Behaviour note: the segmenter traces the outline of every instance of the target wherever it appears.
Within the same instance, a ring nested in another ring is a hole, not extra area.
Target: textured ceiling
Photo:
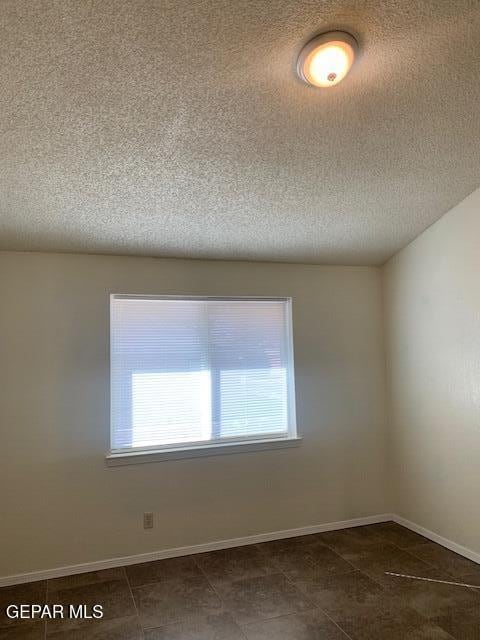
[[[476,0],[125,0],[0,0],[0,249],[65,251],[352,264],[380,264],[480,184],[480,2]],[[362,55],[349,77],[338,87],[323,91],[306,87],[295,78],[294,65],[300,46],[314,34],[331,28],[349,30],[359,39]]]

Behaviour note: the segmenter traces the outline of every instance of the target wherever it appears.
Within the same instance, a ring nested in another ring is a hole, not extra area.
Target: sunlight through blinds
[[[294,435],[293,395],[293,370],[289,299],[241,299],[142,297],[117,295],[111,297],[111,369],[112,451],[153,448],[162,450],[166,448],[227,442],[240,442],[255,439],[277,439]]]

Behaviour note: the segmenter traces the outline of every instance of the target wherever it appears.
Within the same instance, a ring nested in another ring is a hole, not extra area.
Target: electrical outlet
[[[145,512],[143,515],[143,525],[144,529],[148,529],[153,528],[154,524],[153,519],[153,512]]]

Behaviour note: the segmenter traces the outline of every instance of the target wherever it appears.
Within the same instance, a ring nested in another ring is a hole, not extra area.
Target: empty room
[[[0,0],[0,606],[0,640],[480,640],[480,1],[469,0]]]

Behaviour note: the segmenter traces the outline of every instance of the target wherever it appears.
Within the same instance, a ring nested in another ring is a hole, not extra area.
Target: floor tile
[[[63,605],[68,613],[69,605],[85,605],[90,613],[93,605],[101,605],[103,609],[103,621],[118,618],[122,618],[135,615],[136,611],[130,589],[126,580],[113,580],[104,582],[93,583],[59,590],[52,594],[48,594],[49,603]],[[75,628],[86,625],[94,628],[100,620],[76,619],[65,618],[63,619],[55,619],[47,621],[47,635],[59,630]]]
[[[44,640],[45,636],[45,621],[37,621],[33,622],[31,621],[21,625],[11,626],[0,628],[0,640]]]
[[[386,574],[386,572],[398,573],[423,577],[428,577],[431,566],[406,551],[392,545],[372,550],[367,551],[362,555],[350,561],[355,567],[368,575],[375,580],[387,586],[391,583],[391,577]]]
[[[78,574],[48,580],[48,592],[50,596],[55,593],[62,590],[77,587],[86,586],[93,584],[115,580],[126,580],[126,576],[123,567]]]
[[[37,581],[5,587],[0,587],[0,607],[3,608],[9,604],[21,603],[30,604],[44,604],[46,601],[46,593],[47,581]]]
[[[473,607],[469,609],[458,611],[452,610],[446,615],[437,617],[433,621],[439,626],[458,640],[480,640],[480,607]]]
[[[351,574],[332,576],[322,580],[306,581],[298,583],[302,590],[345,631],[347,635],[356,640],[385,640],[396,633],[400,634],[406,629],[418,628],[427,621],[416,611],[408,606],[406,602],[385,590],[381,586],[364,574],[358,571]]]
[[[313,608],[311,602],[284,576],[280,574],[234,581],[222,584],[217,590],[222,600],[237,622],[242,625],[261,620],[294,613]]]
[[[419,612],[396,594],[382,588],[375,582],[358,571],[355,581],[350,580],[348,575],[330,577],[321,584],[310,585],[309,595],[328,613],[349,636],[355,640],[396,640],[427,637],[431,636],[444,640],[448,638]]]
[[[286,616],[244,626],[243,630],[247,639],[248,640],[347,640],[347,636],[324,614],[318,610]]]
[[[470,574],[480,574],[480,566],[476,563],[447,549],[444,547],[433,542],[428,542],[423,544],[414,546],[408,549],[409,553],[413,554],[424,561],[445,571],[453,576],[460,576]]]
[[[417,627],[400,630],[389,635],[387,640],[455,640],[452,636],[443,629],[436,625],[430,622],[428,622]]]
[[[452,578],[456,581],[480,587],[480,570],[476,572],[464,575],[461,576],[457,578]],[[480,595],[480,590],[479,588],[478,592]]]
[[[330,576],[319,579],[308,579],[295,581],[296,585],[312,602],[332,617],[338,617],[342,612],[365,606],[376,606],[378,598],[384,595],[384,589],[372,579],[358,571],[352,573]]]
[[[400,585],[395,591],[395,596],[402,599],[407,605],[417,611],[426,618],[431,619],[443,616],[456,615],[476,607],[480,610],[480,596],[472,590],[465,587],[436,582],[412,581],[407,581]]]
[[[325,546],[321,539],[320,534],[314,534],[310,535],[300,536],[271,541],[256,545],[261,550],[276,554],[280,554],[283,552],[289,552],[300,549],[316,548]]]
[[[202,619],[186,621],[171,625],[149,630],[145,632],[145,640],[245,640],[245,636],[238,625],[234,621],[230,614],[226,613],[222,613],[217,615],[208,616]]]
[[[31,604],[46,604],[46,593],[47,585],[46,581],[38,581],[29,583],[0,588],[0,628],[13,626],[30,625],[32,621],[28,619],[11,619],[7,617],[5,609],[10,605]]]
[[[386,544],[384,539],[377,535],[374,529],[369,526],[367,527],[357,527],[335,531],[327,532],[318,535],[321,542],[326,545],[346,560],[350,560],[363,555],[367,551],[377,548],[380,548]]]
[[[281,549],[270,548],[269,551],[272,561],[278,568],[290,578],[311,577],[319,577],[332,574],[346,573],[355,570],[352,565],[329,548],[323,545],[316,546],[304,546]]]
[[[423,543],[428,542],[427,538],[400,525],[392,521],[391,522],[381,523],[374,525],[376,535],[378,536],[387,542],[401,548],[406,548]]]
[[[255,544],[247,546],[201,554],[194,556],[195,561],[205,574],[210,582],[214,585],[226,580],[230,580],[250,578],[262,576],[278,572],[278,571],[268,555],[264,551],[259,549]]]
[[[119,640],[274,640],[419,640],[480,640],[480,590],[436,581],[459,582],[480,586],[480,566],[394,523],[390,522],[281,540],[214,552],[86,573],[9,587],[0,588],[0,640]],[[97,620],[9,620],[3,612],[8,604],[46,604],[47,594],[50,604],[86,605],[89,612],[94,604],[103,604],[105,617]],[[426,581],[388,575],[387,572],[430,578]]]
[[[47,638],[50,640],[143,640],[143,633],[138,620],[137,615],[125,618],[117,618],[113,620],[96,620],[78,628],[69,629],[67,628],[55,628],[50,634],[50,624],[47,622]]]
[[[369,543],[374,545],[377,544],[378,538],[380,537],[378,531],[379,531],[378,527],[384,523],[379,524],[364,525],[355,527],[346,528],[348,529],[339,530],[341,531],[348,532],[350,536],[359,540],[363,540],[365,544]]]
[[[454,640],[451,635],[436,625],[428,622],[423,622],[407,613],[400,614],[384,613],[385,614],[362,618],[357,618],[348,624],[344,620],[339,624],[345,628],[349,636],[353,640]]]
[[[192,556],[186,556],[138,564],[125,567],[126,573],[131,586],[134,587],[167,580],[195,577],[201,577],[201,572],[194,560]]]
[[[223,607],[218,597],[206,579],[202,577],[188,577],[149,584],[133,588],[133,594],[140,618],[140,622],[143,628],[152,628],[194,618],[201,618],[220,612]]]

